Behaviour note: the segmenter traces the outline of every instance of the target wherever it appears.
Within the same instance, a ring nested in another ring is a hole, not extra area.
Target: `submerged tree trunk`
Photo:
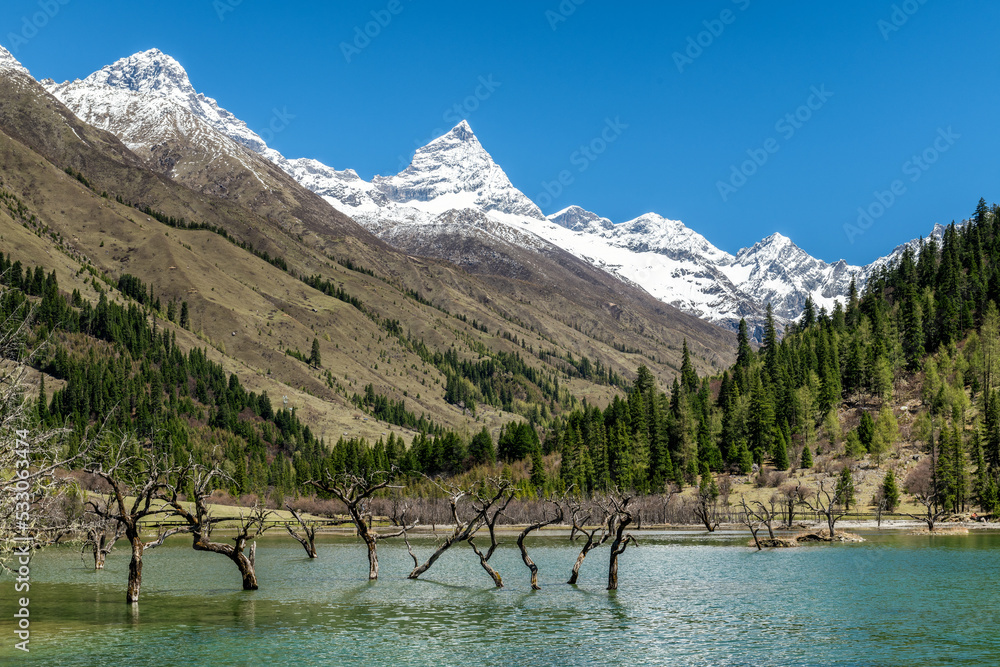
[[[496,588],[499,589],[504,587],[502,578],[498,571],[491,566],[488,561],[494,552],[495,548],[495,544],[488,550],[487,554],[483,554],[473,542],[474,538],[470,537],[468,543],[479,558],[482,567],[492,579]]]
[[[258,590],[259,588],[255,572],[255,560],[256,542],[251,545],[249,552],[249,557],[244,555],[241,551],[233,550],[234,554],[233,558],[242,576],[242,584],[243,590]]]
[[[102,532],[100,534],[92,533],[91,538],[93,546],[93,553],[95,570],[103,570],[105,566],[107,556],[114,546],[114,542],[108,543],[108,537],[106,533]],[[119,537],[116,534],[115,538]]]
[[[451,489],[448,500],[455,525],[452,532],[427,560],[421,565],[416,565],[408,576],[409,579],[416,579],[429,569],[440,557],[445,552],[457,542],[468,541],[479,557],[484,568],[490,575],[497,587],[502,587],[502,580],[497,572],[488,565],[488,561],[496,547],[494,529],[496,521],[514,497],[508,480],[489,480],[493,488],[493,495],[476,494],[472,506],[475,513],[470,520],[464,521],[459,519],[458,502],[467,495],[466,491],[456,488]],[[481,554],[472,541],[475,535],[484,525],[489,525],[491,536],[491,548],[488,555]],[[410,554],[416,564],[418,560],[407,542]],[[498,503],[502,503],[499,508],[495,507]]]
[[[101,549],[95,545],[94,550],[94,564],[95,570],[103,570],[105,566],[106,556],[107,554]]]
[[[318,557],[315,545],[315,540],[316,530],[315,526],[310,526],[300,514],[288,504],[286,502],[286,507],[300,525],[303,531],[301,535],[288,523],[284,525],[290,536],[297,540],[303,547],[310,559],[314,559]]]
[[[540,590],[538,583],[538,570],[537,566],[529,556],[524,543],[526,538],[530,533],[563,520],[564,514],[562,507],[556,502],[555,513],[552,517],[536,523],[526,526],[520,533],[517,539],[517,543],[523,561],[528,568],[531,574],[531,586],[533,590]]]
[[[134,524],[127,526],[127,537],[130,543],[132,554],[129,568],[129,572],[126,602],[132,604],[137,603],[139,599],[140,591],[142,580],[142,560],[144,548],[144,544],[139,535],[137,527]]]
[[[409,579],[416,579],[428,570],[440,557],[446,551],[457,541],[456,536],[449,536],[438,548],[423,564],[414,568],[408,576]]]
[[[389,485],[393,471],[378,471],[367,477],[363,476],[344,475],[338,482],[328,473],[325,481],[310,481],[309,483],[322,491],[334,495],[345,505],[352,522],[355,526],[358,536],[363,539],[367,547],[369,566],[369,580],[377,580],[379,572],[377,549],[377,541],[384,538],[397,537],[404,534],[408,527],[404,525],[400,531],[391,535],[380,535],[373,529],[373,518],[369,512],[366,516],[369,499],[376,493],[384,489],[397,489],[402,487]]]
[[[377,553],[377,537],[373,535],[369,527],[363,537],[368,549],[369,571],[369,580],[377,580],[379,573],[379,565]]]
[[[618,558],[626,549],[629,543],[636,540],[631,534],[626,535],[624,531],[632,522],[634,516],[626,509],[629,499],[625,498],[621,503],[615,502],[615,511],[611,521],[617,524],[614,541],[611,546],[608,581],[608,590],[618,590]]]
[[[258,590],[258,583],[255,573],[254,556],[256,544],[251,545],[250,553],[251,557],[244,554],[244,545],[237,542],[237,546],[211,542],[195,534],[193,548],[198,551],[203,551],[221,554],[232,560],[240,572],[243,590]]]
[[[601,522],[601,528],[595,528],[588,531],[585,527],[586,523],[590,520],[592,515],[581,516],[582,510],[580,504],[570,506],[572,517],[573,530],[571,536],[576,533],[582,533],[587,539],[573,566],[571,576],[567,584],[574,585],[578,582],[579,573],[583,563],[590,551],[605,543],[610,537],[608,522],[607,508],[601,507],[605,514]],[[598,531],[602,532],[600,538],[596,538]]]
[[[523,538],[519,537],[518,541],[518,545],[521,553],[522,559],[525,564],[529,569],[530,573],[530,585],[533,590],[540,590],[540,586],[538,584],[538,570],[537,566],[529,556],[523,542]]]
[[[588,542],[581,551],[576,560],[572,569],[571,577],[567,583],[570,585],[574,585],[577,583],[581,567],[589,551],[597,546],[592,540],[588,540]]]

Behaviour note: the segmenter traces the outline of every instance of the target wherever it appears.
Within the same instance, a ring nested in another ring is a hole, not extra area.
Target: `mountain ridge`
[[[837,299],[844,300],[852,279],[861,290],[874,269],[891,262],[908,242],[866,266],[852,266],[841,260],[830,263],[815,258],[778,233],[734,254],[719,249],[689,226],[651,212],[619,224],[575,205],[546,217],[534,202],[516,188],[479,141],[466,119],[416,152],[409,166],[397,174],[364,180],[352,169],[338,170],[310,158],[286,159],[213,99],[196,92],[178,62],[155,49],[125,58],[81,81],[47,87],[71,107],[89,116],[84,98],[101,99],[107,89],[133,88],[157,93],[173,105],[185,107],[224,136],[277,165],[299,183],[379,237],[406,252],[414,251],[402,241],[427,234],[399,230],[399,226],[428,225],[435,229],[445,229],[435,221],[450,211],[475,210],[519,232],[515,237],[523,249],[556,246],[629,284],[642,288],[657,299],[734,331],[740,319],[747,319],[755,331],[762,332],[766,304],[770,304],[781,326],[799,317],[807,299],[830,310]],[[488,226],[501,245],[511,242],[510,234],[500,234],[497,226]],[[487,227],[480,224],[472,233],[481,237]],[[138,66],[147,68],[144,76],[135,73]],[[449,228],[449,238],[455,239],[455,229]]]

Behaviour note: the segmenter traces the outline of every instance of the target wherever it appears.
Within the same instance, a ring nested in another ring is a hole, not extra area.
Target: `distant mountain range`
[[[199,171],[211,168],[213,162],[238,163],[264,181],[260,156],[386,242],[409,254],[444,259],[477,272],[501,272],[513,278],[531,270],[531,253],[551,256],[568,253],[672,306],[733,331],[743,317],[759,335],[768,302],[781,325],[800,316],[808,296],[820,307],[831,309],[837,299],[844,300],[853,277],[861,290],[874,269],[893,261],[906,244],[867,266],[851,266],[843,260],[830,264],[809,255],[788,238],[776,233],[732,256],[681,222],[652,213],[618,224],[574,205],[547,217],[534,202],[514,186],[465,121],[417,151],[410,165],[399,174],[364,180],[353,169],[337,170],[310,158],[288,159],[267,145],[247,124],[193,87],[183,67],[173,58],[155,49],[125,58],[80,80],[58,84],[50,80],[41,83],[83,121],[117,135],[128,147],[176,180],[197,181]],[[196,145],[205,159],[193,163],[177,152]],[[944,228],[936,227],[931,234],[940,236]],[[201,187],[212,188],[218,185],[205,181]]]

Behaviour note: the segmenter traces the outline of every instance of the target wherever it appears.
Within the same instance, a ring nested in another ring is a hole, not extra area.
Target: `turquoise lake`
[[[0,579],[3,626],[0,663],[51,665],[608,665],[1000,665],[1000,534],[975,532],[967,536],[925,536],[864,532],[864,544],[820,545],[759,552],[747,547],[747,533],[641,533],[639,547],[630,547],[621,559],[619,591],[606,592],[607,547],[592,552],[583,567],[578,587],[565,584],[578,551],[564,536],[529,537],[529,550],[540,569],[541,591],[531,592],[528,573],[510,536],[491,561],[504,577],[506,589],[496,590],[467,545],[454,546],[420,581],[404,579],[413,565],[403,545],[393,540],[380,545],[381,580],[369,584],[364,547],[354,539],[327,536],[319,542],[320,559],[309,561],[298,544],[276,532],[261,539],[256,553],[260,591],[242,592],[236,566],[220,555],[194,552],[181,538],[146,554],[141,600],[136,611],[123,602],[129,553],[122,541],[101,573],[71,548],[48,549],[32,560],[30,654],[13,650],[13,583],[9,576]],[[418,555],[426,558],[435,544],[427,537],[413,542]]]

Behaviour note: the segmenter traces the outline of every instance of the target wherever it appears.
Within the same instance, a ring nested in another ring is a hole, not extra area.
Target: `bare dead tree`
[[[496,525],[499,518],[503,516],[513,497],[513,491],[509,492],[499,501],[492,501],[492,496],[484,490],[472,493],[475,499],[472,504],[473,510],[483,517],[483,526],[487,527],[490,540],[490,546],[485,554],[475,545],[474,541],[477,531],[473,532],[466,540],[479,559],[482,567],[492,579],[496,588],[503,588],[503,580],[498,571],[490,565],[489,561],[497,549],[498,544],[496,536]]]
[[[720,523],[718,514],[718,500],[720,492],[715,482],[711,477],[711,473],[707,473],[708,479],[703,478],[702,482],[699,487],[694,508],[694,514],[710,533],[717,529]]]
[[[888,501],[880,486],[873,495],[871,504],[875,510],[877,526],[880,529],[883,515],[888,509]]]
[[[83,541],[81,549],[81,557],[84,552],[90,550],[93,555],[95,570],[104,570],[106,558],[113,550],[117,541],[125,536],[125,527],[120,521],[104,518],[97,514],[92,514],[93,519],[85,522],[83,529]],[[103,502],[104,516],[108,514],[110,500],[97,500],[93,502],[100,504]]]
[[[923,459],[910,473],[907,477],[905,487],[907,492],[911,494],[919,504],[924,505],[925,513],[920,515],[905,513],[910,517],[927,525],[929,532],[933,532],[938,521],[951,513],[941,504],[941,496],[932,467],[932,459],[928,457]]]
[[[586,536],[586,540],[574,564],[568,584],[574,585],[578,582],[579,572],[586,557],[592,550],[604,544],[611,536],[609,529],[609,517],[607,513],[607,509],[599,505],[595,506],[604,513],[598,527],[588,530],[587,526],[593,518],[593,513],[589,510],[585,515],[582,504],[577,502],[569,505],[572,525],[571,542],[576,532]],[[600,531],[600,537],[597,536]]]
[[[444,487],[438,482],[431,480],[447,494],[454,526],[452,531],[423,564],[417,566],[418,560],[407,540],[407,546],[414,561],[414,568],[407,578],[416,579],[428,570],[440,557],[447,550],[456,543],[467,541],[488,521],[487,514],[498,502],[509,502],[508,496],[512,495],[510,481],[505,479],[496,479],[487,481],[491,489],[489,495],[484,494],[479,497],[480,503],[471,517],[463,520],[460,516],[459,504],[468,495],[467,491],[458,487]]]
[[[146,546],[141,537],[141,521],[149,517],[164,514],[163,507],[153,505],[153,501],[161,491],[167,488],[167,479],[177,471],[150,451],[134,452],[139,446],[133,435],[127,434],[120,437],[111,447],[108,453],[108,464],[93,464],[88,470],[101,478],[111,487],[109,502],[88,501],[90,512],[102,520],[121,524],[131,549],[126,602],[133,604],[138,602],[142,579],[143,556]]]
[[[190,463],[177,476],[176,482],[169,487],[169,495],[164,498],[172,515],[180,518],[187,523],[187,531],[192,534],[194,550],[221,554],[233,561],[241,574],[243,590],[257,590],[259,587],[255,572],[255,543],[250,544],[249,551],[246,545],[267,530],[267,521],[272,513],[259,505],[248,510],[240,509],[233,544],[213,542],[211,536],[214,526],[224,521],[211,515],[207,502],[216,480],[226,479],[227,475],[217,466],[212,468]],[[187,499],[195,505],[193,512],[185,507],[179,499],[180,489],[187,487],[192,490],[193,498]]]
[[[847,508],[841,497],[842,493],[835,483],[832,489],[828,489],[826,484],[828,480],[821,480],[819,489],[815,494],[815,502],[811,502],[806,496],[801,502],[812,511],[825,517],[828,524],[830,540],[835,537],[835,523],[848,512]]]
[[[787,528],[793,528],[796,507],[804,502],[808,494],[807,490],[801,486],[801,482],[794,485],[786,484],[779,488],[777,498],[772,497],[772,501],[776,501],[780,503],[784,516],[784,522]]]
[[[747,526],[751,533],[756,547],[761,550],[762,546],[758,537],[758,533],[761,527],[767,526],[770,539],[774,541],[773,522],[775,514],[773,501],[769,507],[758,501],[754,501],[748,504],[744,496],[741,496],[741,503],[743,510],[742,519],[743,523]]]
[[[379,534],[373,527],[369,502],[373,495],[383,489],[398,489],[403,487],[391,485],[392,473],[388,471],[379,471],[366,476],[344,474],[336,479],[327,472],[326,479],[322,481],[309,481],[311,485],[324,492],[336,496],[346,507],[348,513],[360,536],[367,546],[369,565],[369,580],[378,580],[379,566],[377,552],[377,544],[379,540],[402,536],[410,526],[404,526],[398,531],[387,534]]]
[[[627,496],[621,496],[613,492],[606,500],[606,512],[609,517],[608,522],[608,532],[615,535],[611,545],[608,580],[608,590],[618,590],[618,562],[620,555],[624,553],[629,543],[638,543],[632,533],[625,533],[626,528],[633,522],[633,515],[629,508],[631,497]]]
[[[562,504],[554,501],[552,515],[542,520],[528,525],[520,532],[517,539],[517,543],[523,561],[528,568],[531,574],[531,586],[533,590],[540,590],[538,583],[538,570],[537,566],[529,556],[524,541],[530,533],[553,524],[559,523],[564,520],[564,512]]]
[[[286,503],[286,507],[302,530],[301,535],[293,526],[291,522],[285,523],[285,527],[290,536],[297,540],[304,548],[309,558],[313,559],[318,557],[315,545],[315,539],[317,528],[316,523],[306,521],[299,512]]]
[[[32,361],[45,346],[47,341],[36,344],[33,352],[25,353],[32,341],[35,306],[29,302],[13,310],[0,320],[0,470],[5,471],[0,476],[0,568],[6,569],[10,557],[16,552],[21,556],[40,546],[56,543],[76,529],[75,521],[66,521],[66,516],[53,516],[62,506],[61,497],[71,485],[55,473],[88,454],[92,440],[82,442],[77,454],[68,458],[61,458],[62,436],[69,431],[62,428],[46,429],[38,426],[31,417],[30,398],[26,395],[29,371]]]

